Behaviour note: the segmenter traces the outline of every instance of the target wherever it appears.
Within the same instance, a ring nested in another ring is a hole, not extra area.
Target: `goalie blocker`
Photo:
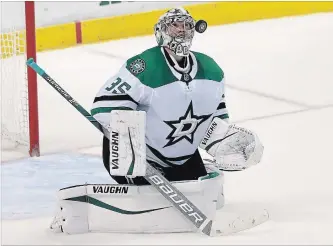
[[[143,111],[129,111],[113,110],[110,115],[110,124],[111,128],[110,135],[110,174],[116,176],[125,176],[129,178],[133,178],[139,176],[145,176],[147,167],[146,160],[145,127],[146,129],[146,113]]]

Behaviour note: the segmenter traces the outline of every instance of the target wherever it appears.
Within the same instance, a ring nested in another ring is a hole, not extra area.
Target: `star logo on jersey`
[[[180,117],[178,120],[172,121],[163,121],[168,125],[172,128],[172,129],[171,133],[167,136],[168,142],[164,147],[166,147],[174,144],[184,139],[185,139],[192,144],[193,143],[194,135],[196,131],[200,124],[201,124],[208,119],[211,115],[204,115],[198,116],[194,114],[192,102],[191,102],[185,113],[185,115]]]

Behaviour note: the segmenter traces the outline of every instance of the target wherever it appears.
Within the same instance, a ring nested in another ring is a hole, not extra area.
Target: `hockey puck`
[[[195,25],[195,29],[198,33],[202,33],[206,31],[207,27],[207,22],[203,20],[198,20],[200,21],[197,21]]]

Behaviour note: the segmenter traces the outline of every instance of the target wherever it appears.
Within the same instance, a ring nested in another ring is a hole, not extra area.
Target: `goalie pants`
[[[158,170],[170,181],[196,180],[202,176],[206,176],[207,172],[202,159],[198,150],[197,150],[189,160],[182,165],[170,167],[163,167],[153,162],[150,161],[148,162]],[[120,184],[126,184],[145,185],[149,184],[144,177],[137,177],[132,179],[120,176],[114,176],[110,175],[113,179]],[[110,174],[110,163],[109,165],[110,157],[109,141],[105,136],[103,139],[103,162],[105,167]]]

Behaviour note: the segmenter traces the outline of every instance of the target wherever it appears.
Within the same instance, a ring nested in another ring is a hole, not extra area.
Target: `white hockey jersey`
[[[225,105],[224,90],[224,73],[213,59],[201,53],[190,52],[190,58],[185,70],[181,73],[176,70],[172,61],[163,48],[158,46],[147,50],[127,60],[118,73],[106,81],[96,96],[90,113],[104,126],[108,126],[110,119],[110,112],[117,109],[142,110],[146,112],[146,130],[147,160],[151,160],[165,166],[181,165],[193,155],[211,122],[214,117],[228,118],[228,113]]]

